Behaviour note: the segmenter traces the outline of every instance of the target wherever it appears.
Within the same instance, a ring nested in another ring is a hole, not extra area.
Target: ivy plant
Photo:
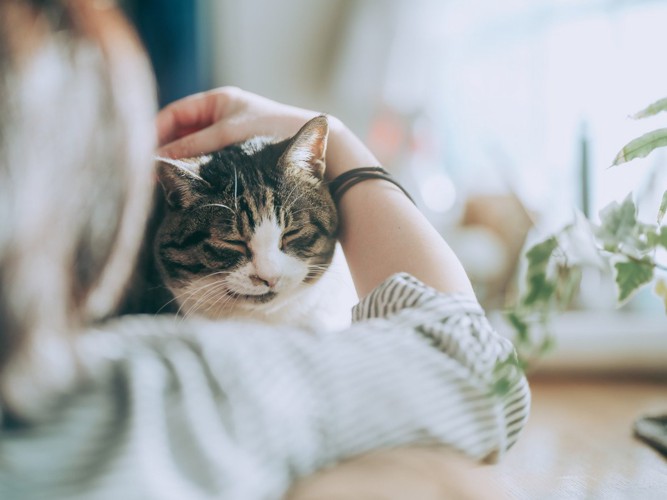
[[[519,366],[524,369],[534,359],[544,354],[555,343],[549,328],[549,320],[553,314],[569,307],[579,288],[583,268],[590,266],[612,273],[619,305],[626,303],[636,292],[654,282],[653,290],[667,310],[667,262],[658,262],[657,257],[661,248],[667,250],[667,226],[662,225],[667,209],[667,189],[663,195],[654,223],[641,222],[637,217],[637,207],[631,192],[622,202],[613,202],[600,212],[600,224],[594,224],[578,212],[573,222],[554,234],[530,247],[525,254],[525,272],[524,285],[515,305],[505,315],[515,334],[515,342],[519,355]],[[611,166],[614,167],[648,155],[654,150],[667,146],[667,127],[647,133],[629,142],[615,157]],[[654,103],[634,115],[635,120],[667,111],[667,97]]]

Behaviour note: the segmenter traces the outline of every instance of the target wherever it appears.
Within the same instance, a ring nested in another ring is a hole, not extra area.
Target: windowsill
[[[551,327],[556,340],[555,347],[535,364],[535,371],[541,373],[549,372],[608,373],[667,374],[667,316],[659,313],[622,312],[618,311],[575,311],[561,314],[554,318]],[[511,337],[511,331],[499,313],[490,314],[491,321],[501,334]]]

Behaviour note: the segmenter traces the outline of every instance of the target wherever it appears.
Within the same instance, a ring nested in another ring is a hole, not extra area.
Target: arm
[[[230,322],[200,322],[169,317],[126,317],[99,327],[102,331],[76,337],[81,367],[90,377],[56,409],[63,417],[48,420],[47,432],[14,432],[3,435],[2,458],[13,467],[0,469],[0,498],[33,498],[48,490],[50,498],[201,498],[266,499],[286,491],[293,480],[340,461],[381,448],[437,443],[476,461],[496,461],[516,440],[527,419],[530,395],[524,376],[507,377],[503,392],[495,390],[499,377],[495,367],[514,357],[512,345],[494,332],[471,294],[440,293],[407,274],[395,274],[368,293],[371,288],[395,271],[409,271],[442,291],[469,290],[467,280],[455,258],[400,193],[383,182],[367,181],[347,192],[342,202],[344,242],[361,290],[366,296],[354,311],[356,323],[347,331],[314,334],[273,326]],[[290,135],[305,121],[307,112],[229,89],[212,94],[223,110],[223,117],[203,126],[210,118],[187,104],[212,98],[208,94],[186,100],[186,108],[195,113],[181,115],[180,103],[162,113],[158,121],[163,140],[169,141],[186,130],[198,130],[171,145],[171,151],[193,154],[256,134]],[[330,174],[376,161],[351,133],[333,120],[329,159]],[[58,450],[58,460],[43,454],[44,449]],[[395,219],[383,222],[388,213]]]
[[[154,498],[194,498],[192,491],[210,491],[222,498],[256,499],[275,498],[295,480],[343,460],[376,450],[409,445],[439,445],[477,461],[496,461],[515,441],[526,420],[530,398],[525,378],[517,378],[503,395],[493,391],[495,363],[512,355],[512,346],[493,332],[477,302],[463,295],[442,295],[406,275],[395,275],[369,294],[354,311],[357,322],[349,331],[314,334],[273,326],[215,322],[175,321],[171,318],[128,317],[106,327],[112,336],[86,337],[95,349],[85,356],[106,391],[88,392],[72,405],[88,410],[72,423],[76,431],[53,431],[64,443],[59,449],[85,448],[85,456],[98,457],[93,469],[127,477],[114,497],[130,488],[147,487]],[[447,494],[468,486],[464,477],[448,478]],[[100,422],[110,422],[110,432],[100,432]],[[74,461],[83,451],[63,453]],[[197,473],[178,464],[196,464]]]
[[[447,244],[416,207],[394,185],[382,180],[368,180],[354,186],[341,198],[338,207],[341,224],[340,238],[359,296],[363,297],[390,275],[399,272],[407,272],[426,284],[444,292],[463,292],[473,294],[470,282],[458,259]],[[327,175],[331,180],[346,170],[362,166],[380,165],[378,161],[356,136],[338,120],[333,120],[327,163]]]
[[[346,193],[339,204],[340,225],[340,239],[359,295],[363,297],[390,275],[399,272],[408,272],[425,283],[443,292],[464,292],[472,294],[472,287],[460,263],[447,244],[422,215],[396,187],[382,180],[369,180],[355,186]],[[293,134],[309,119],[318,113],[277,103],[235,88],[224,88],[186,98],[167,107],[159,114],[157,122],[161,154],[177,157],[191,156],[211,151],[256,135],[275,135],[285,137]],[[337,119],[330,117],[330,135],[327,151],[327,178],[331,180],[348,169],[379,164],[373,155],[354,134]]]
[[[339,460],[382,447],[421,443],[439,443],[477,460],[496,460],[514,443],[527,418],[530,396],[525,378],[515,372],[501,395],[494,391],[500,375],[495,366],[514,357],[512,345],[494,332],[474,298],[468,278],[446,243],[395,186],[386,182],[373,180],[354,185],[340,200],[341,240],[360,295],[365,297],[354,313],[358,323],[351,331],[313,337],[288,331],[248,332],[221,335],[218,330],[202,336],[203,354],[210,364],[218,393],[229,396],[224,405],[225,421],[239,422],[227,429],[245,429],[243,436],[234,435],[233,442],[250,443],[249,457],[261,457],[271,464],[289,463],[289,469],[299,477]],[[191,97],[167,107],[158,115],[161,155],[188,156],[214,150],[255,135],[292,136],[302,124],[317,113],[279,104],[236,89],[225,88]],[[377,160],[353,133],[337,120],[331,117],[326,176],[330,179],[351,168],[377,164]],[[276,458],[272,453],[287,453]]]
[[[58,498],[221,498],[259,500],[278,498],[294,480],[341,461],[376,450],[411,445],[443,445],[449,451],[477,461],[498,459],[516,440],[527,419],[530,397],[525,378],[517,376],[503,393],[494,390],[496,363],[514,355],[511,344],[492,331],[479,305],[468,296],[440,294],[407,275],[395,275],[369,294],[354,311],[358,322],[348,331],[315,334],[260,324],[182,320],[169,317],[124,317],[76,339],[81,361],[89,377],[45,425],[40,432],[6,432],[3,436],[2,458],[13,467],[0,468],[0,498]],[[482,472],[460,475],[463,465],[452,456],[443,458],[440,497],[481,497],[471,482],[488,476]],[[423,471],[429,464],[421,459],[410,468]],[[57,450],[58,460],[42,451]],[[352,494],[335,498],[360,498]]]

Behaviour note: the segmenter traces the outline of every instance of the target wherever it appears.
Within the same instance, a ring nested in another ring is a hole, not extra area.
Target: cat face
[[[298,298],[299,294],[318,279],[330,264],[335,248],[337,221],[336,209],[322,178],[328,129],[326,117],[317,117],[306,124],[293,138],[279,142],[259,138],[228,147],[213,154],[184,160],[162,160],[157,168],[168,208],[157,234],[154,251],[162,279],[175,296],[185,314],[197,314],[214,318],[231,316],[241,310],[275,310]]]

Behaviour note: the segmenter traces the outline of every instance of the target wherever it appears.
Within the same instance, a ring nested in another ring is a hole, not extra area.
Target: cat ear
[[[290,141],[285,152],[283,154],[280,162],[286,166],[291,166],[307,170],[317,178],[322,180],[325,169],[325,156],[327,144],[328,132],[328,121],[325,115],[321,115],[308,121]]]
[[[212,159],[211,155],[199,156],[201,157],[178,159],[174,159],[163,157],[157,157],[157,171],[158,179],[164,191],[166,199],[169,205],[175,208],[187,208],[192,205],[199,196],[198,192],[211,187],[209,183],[200,176],[200,168]]]

